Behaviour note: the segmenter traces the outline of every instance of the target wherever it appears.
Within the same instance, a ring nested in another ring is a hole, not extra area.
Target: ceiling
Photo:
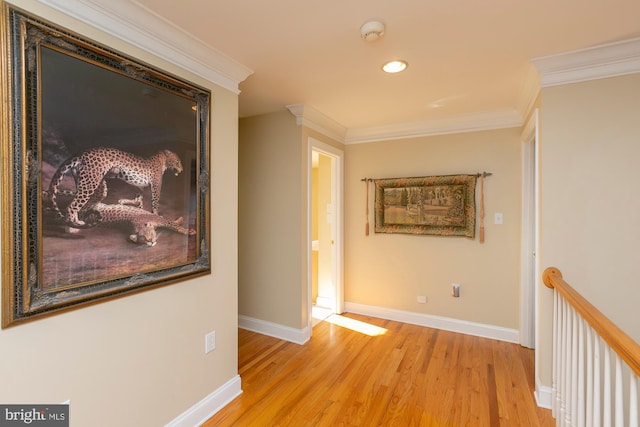
[[[140,4],[253,71],[240,85],[239,114],[244,117],[285,110],[287,105],[300,104],[312,108],[347,129],[361,129],[446,119],[479,113],[505,112],[522,118],[532,95],[531,87],[538,87],[539,77],[531,59],[640,36],[640,0],[450,0],[445,1],[423,0],[280,0],[272,1],[250,0],[136,0]],[[369,19],[381,20],[386,26],[384,37],[376,42],[366,42],[360,36],[360,26]],[[405,72],[393,75],[384,74],[380,68],[385,61],[398,58],[408,61],[409,67]]]

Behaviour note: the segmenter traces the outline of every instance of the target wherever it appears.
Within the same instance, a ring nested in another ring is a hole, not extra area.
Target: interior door
[[[309,167],[310,173],[309,204],[309,238],[310,244],[309,269],[310,273],[309,286],[309,311],[313,312],[314,307],[322,308],[332,313],[341,313],[344,307],[343,276],[343,207],[342,174],[343,151],[320,141],[310,138],[309,143]]]

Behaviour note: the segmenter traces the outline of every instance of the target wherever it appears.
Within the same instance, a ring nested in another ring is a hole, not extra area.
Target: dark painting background
[[[73,155],[92,147],[103,146],[115,147],[143,157],[148,157],[165,148],[177,152],[185,170],[177,178],[169,170],[164,175],[159,214],[169,219],[184,218],[183,226],[195,229],[197,220],[196,190],[198,139],[198,122],[193,99],[104,68],[97,63],[42,46],[40,59],[41,139],[41,189],[48,189],[51,177],[61,163]],[[70,233],[56,221],[47,209],[42,209],[42,286],[44,290],[103,281],[194,262],[196,258],[196,236],[185,236],[170,230],[158,229],[158,243],[153,247],[135,244],[127,240],[132,228],[126,224],[107,224]],[[108,181],[109,192],[105,203],[113,203],[120,198],[131,198],[141,190],[128,184],[114,179]],[[150,210],[151,192],[146,188],[143,193],[145,209]],[[60,187],[76,190],[73,180],[69,175]]]

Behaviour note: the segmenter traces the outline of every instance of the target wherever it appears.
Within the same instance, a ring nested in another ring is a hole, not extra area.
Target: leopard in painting
[[[131,225],[133,230],[129,237],[132,242],[152,246],[156,245],[157,241],[157,229],[162,228],[171,230],[186,235],[195,235],[195,230],[181,226],[184,218],[180,217],[172,221],[160,215],[149,212],[140,207],[141,203],[125,200],[119,200],[119,204],[105,204],[101,202],[94,204],[90,209],[99,216],[99,224],[118,223],[127,223]],[[141,200],[141,198],[133,201]]]
[[[96,191],[106,191],[106,185],[105,178],[116,178],[139,188],[150,187],[152,198],[151,202],[152,214],[158,214],[163,175],[168,170],[172,170],[176,176],[184,170],[179,157],[173,151],[167,150],[160,151],[149,158],[143,158],[115,148],[97,147],[85,151],[68,159],[57,169],[50,182],[48,193],[53,211],[70,226],[83,228],[87,225],[84,220],[78,218],[90,210],[92,206],[103,199],[104,195],[99,195],[96,202]],[[75,181],[76,187],[73,198],[67,207],[65,213],[61,212],[57,203],[57,197],[62,180],[67,174],[71,174]]]

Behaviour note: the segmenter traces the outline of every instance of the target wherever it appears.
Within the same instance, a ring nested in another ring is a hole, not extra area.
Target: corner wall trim
[[[191,427],[200,425],[242,393],[240,376],[237,375],[212,393],[191,407],[172,421],[165,425],[165,427]]]
[[[472,322],[451,318],[413,312],[399,310],[350,302],[345,302],[345,311],[352,313],[359,314],[428,327],[460,333],[514,343],[519,343],[519,330]]]
[[[303,329],[297,329],[275,323],[262,320],[242,315],[238,315],[238,327],[247,330],[270,336],[287,341],[302,345],[306,343],[311,338],[311,329],[307,327]]]

